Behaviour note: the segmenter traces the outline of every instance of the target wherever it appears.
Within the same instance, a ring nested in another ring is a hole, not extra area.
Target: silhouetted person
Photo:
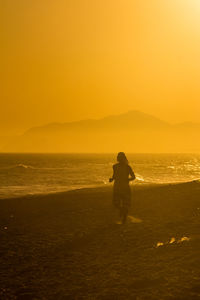
[[[119,223],[125,223],[127,218],[129,207],[130,209],[131,201],[131,190],[129,184],[129,182],[135,179],[135,175],[132,169],[129,165],[126,156],[123,152],[119,152],[117,156],[117,159],[118,163],[114,165],[113,166],[113,177],[108,180],[111,182],[114,180],[113,197],[113,203],[115,207],[119,209],[120,221]]]

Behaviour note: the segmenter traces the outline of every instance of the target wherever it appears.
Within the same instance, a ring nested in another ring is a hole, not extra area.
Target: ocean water
[[[111,184],[107,181],[112,174],[112,166],[116,161],[116,154],[0,154],[0,199],[20,196],[30,194],[34,194],[58,192],[87,187],[91,187]],[[200,179],[200,155],[196,154],[127,154],[128,160],[136,175],[136,179],[133,184],[169,183],[184,182]]]

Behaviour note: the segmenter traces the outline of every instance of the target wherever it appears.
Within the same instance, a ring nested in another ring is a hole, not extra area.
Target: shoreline
[[[75,191],[79,191],[99,189],[112,189],[112,185],[110,185],[106,184],[108,185],[91,186],[76,188],[71,189],[62,191],[45,193],[27,194],[12,196],[4,198],[0,198],[0,201],[11,200],[25,198],[31,198],[31,199],[36,197],[36,198],[41,196],[42,197],[47,197],[45,196],[64,194]],[[200,179],[197,179],[193,180],[184,182],[180,182],[162,183],[145,183],[141,182],[132,184],[131,187],[132,190],[136,189],[143,189],[155,187],[170,186],[175,186],[191,184],[195,183],[200,184]]]

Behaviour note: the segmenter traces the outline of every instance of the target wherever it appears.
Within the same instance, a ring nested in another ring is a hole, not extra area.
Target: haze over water
[[[112,172],[112,166],[115,162],[116,154],[0,154],[0,199],[32,194],[58,192],[80,188],[96,186],[109,185],[108,179]],[[200,178],[200,155],[196,154],[127,154],[131,166],[132,166],[137,178],[134,184],[170,183],[185,182],[195,180]]]

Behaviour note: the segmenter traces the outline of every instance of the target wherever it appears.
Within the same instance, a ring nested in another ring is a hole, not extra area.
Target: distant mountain
[[[179,129],[193,130],[198,131],[196,130],[200,130],[200,123],[184,122],[185,123],[181,123],[174,126],[175,127]]]
[[[76,122],[60,123],[51,123],[44,126],[32,128],[25,133],[28,134],[32,134],[44,132],[52,132],[74,130],[82,130],[80,131],[89,130],[101,130],[103,129],[115,131],[118,130],[125,130],[146,129],[167,128],[171,126],[167,123],[162,121],[150,115],[137,111],[131,111],[124,114],[118,115],[114,115],[110,116],[97,120],[92,119],[84,120]]]
[[[200,124],[186,123],[172,125],[148,114],[137,111],[130,111],[126,113],[118,115],[112,115],[98,120],[92,119],[75,122],[61,123],[52,123],[44,126],[32,128],[2,148],[2,151],[15,152],[115,152],[122,150],[129,152],[196,152],[200,151]]]

